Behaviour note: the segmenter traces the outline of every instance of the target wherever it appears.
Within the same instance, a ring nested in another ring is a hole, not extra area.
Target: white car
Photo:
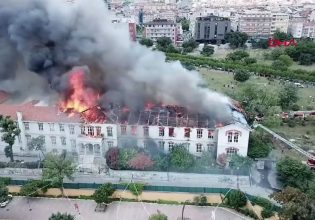
[[[13,196],[9,194],[6,201],[5,201],[1,203],[0,204],[1,209],[2,208],[6,207],[8,203],[12,200]]]

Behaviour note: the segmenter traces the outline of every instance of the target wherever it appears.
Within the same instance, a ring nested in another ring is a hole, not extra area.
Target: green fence
[[[166,192],[176,192],[197,193],[212,193],[225,194],[231,189],[227,188],[220,188],[198,187],[190,187],[168,186],[159,186],[145,185],[144,187],[144,191]],[[89,183],[64,183],[64,188],[71,189],[96,189],[103,184]],[[25,180],[11,180],[9,185],[23,185],[27,183],[29,181]],[[126,188],[126,184],[113,184],[114,188],[120,190],[122,190]],[[250,195],[246,193],[247,198],[251,201],[255,201],[256,196]],[[279,211],[280,207],[274,205],[273,210],[275,211]],[[232,189],[231,191],[235,190],[236,189]]]

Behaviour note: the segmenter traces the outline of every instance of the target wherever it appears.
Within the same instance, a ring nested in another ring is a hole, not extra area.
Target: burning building
[[[186,145],[190,152],[198,155],[203,151],[215,149],[218,155],[222,153],[247,155],[249,129],[243,115],[234,106],[228,97],[203,87],[204,83],[198,72],[185,70],[179,62],[165,62],[165,54],[156,52],[130,41],[128,31],[115,29],[107,15],[107,8],[102,0],[87,1],[77,0],[70,4],[62,0],[26,0],[22,2],[17,0],[2,0],[0,4],[0,89],[12,95],[19,103],[0,102],[0,114],[10,116],[17,121],[22,132],[14,147],[15,152],[28,151],[27,143],[34,137],[45,136],[46,151],[58,151],[65,150],[75,152],[81,155],[102,156],[109,147],[139,146],[144,148],[153,144],[162,151],[167,152],[178,143]],[[32,99],[46,100],[45,106],[31,102],[20,104],[22,100],[34,100]]]

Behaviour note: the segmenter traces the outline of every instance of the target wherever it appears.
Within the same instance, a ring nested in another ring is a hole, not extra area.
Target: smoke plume
[[[75,0],[71,1],[65,0],[0,0],[0,89],[10,90],[15,89],[19,94],[34,93],[48,94],[52,90],[64,95],[68,85],[68,76],[72,69],[81,66],[85,69],[85,73],[88,80],[89,86],[101,93],[101,105],[105,105],[109,102],[114,102],[134,108],[141,108],[146,101],[160,102],[188,107],[190,110],[208,114],[216,118],[225,118],[230,117],[229,102],[229,98],[199,86],[204,82],[196,71],[189,71],[182,67],[179,62],[165,63],[165,55],[160,52],[155,52],[129,40],[128,30],[119,30],[114,27],[109,18],[109,14],[103,0]],[[34,77],[31,73],[36,73],[41,79]]]

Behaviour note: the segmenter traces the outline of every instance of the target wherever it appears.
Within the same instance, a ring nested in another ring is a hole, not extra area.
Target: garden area
[[[232,157],[230,162],[235,165],[226,168],[228,160],[226,155],[220,155],[217,161],[214,152],[208,151],[202,153],[200,157],[197,157],[189,152],[185,146],[180,144],[173,147],[169,154],[159,151],[156,146],[150,146],[145,149],[136,147],[114,148],[110,148],[105,155],[107,164],[110,169],[117,170],[132,170],[155,171],[161,171],[193,173],[225,174],[233,173],[242,173],[247,175],[251,163],[249,159],[236,155]]]

